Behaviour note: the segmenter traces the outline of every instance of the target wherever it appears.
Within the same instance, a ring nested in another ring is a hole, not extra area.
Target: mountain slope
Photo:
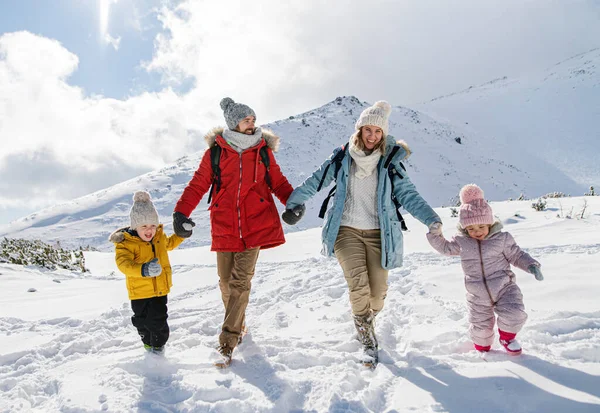
[[[553,191],[583,193],[583,188],[542,160],[526,157],[518,148],[499,145],[497,139],[468,131],[407,108],[394,107],[390,122],[390,134],[409,143],[414,154],[405,162],[411,178],[423,196],[433,206],[454,204],[459,188],[466,183],[475,182],[484,188],[488,199],[499,200],[524,194],[531,197]],[[142,189],[149,189],[167,231],[171,232],[171,215],[174,205],[197,167],[204,151],[181,158],[175,164],[64,204],[52,207],[18,220],[0,229],[0,235],[12,237],[39,238],[46,241],[59,240],[64,247],[88,245],[102,249],[113,248],[106,240],[109,233],[116,228],[128,225],[128,213],[133,192]],[[329,156],[334,148],[347,142],[359,113],[370,104],[353,97],[340,97],[317,109],[266,125],[282,137],[281,147],[276,157],[284,173],[294,186],[298,185]],[[205,198],[191,217],[197,222],[193,237],[184,245],[188,246],[205,245],[210,242],[209,219]],[[318,226],[322,222],[317,216],[320,205],[328,191],[323,190],[308,203],[305,217],[298,226],[285,230],[296,230]]]
[[[525,150],[540,159],[546,160],[577,182],[588,187],[600,183],[600,163],[598,159],[600,148],[600,47],[563,61],[545,71],[516,79],[502,78],[421,104],[417,108],[437,118],[450,119],[480,133],[500,137],[510,145]]]

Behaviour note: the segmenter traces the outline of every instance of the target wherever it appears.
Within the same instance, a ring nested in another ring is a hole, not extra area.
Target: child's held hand
[[[432,234],[437,236],[442,235],[443,231],[442,226],[443,226],[441,222],[435,222],[429,226],[429,232]]]
[[[544,280],[544,279],[543,275],[539,266],[535,265],[530,265],[528,268],[531,273],[535,276],[536,280],[540,281]]]
[[[162,272],[162,268],[157,258],[155,258],[150,261],[142,265],[142,276],[145,277],[155,277],[159,276]]]
[[[173,212],[173,227],[175,234],[182,238],[189,238],[192,234],[192,228],[196,225],[191,219],[187,217],[183,214],[179,212]]]

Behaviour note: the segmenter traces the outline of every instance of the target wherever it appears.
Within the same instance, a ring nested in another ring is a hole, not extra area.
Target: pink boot
[[[500,338],[499,340],[501,345],[505,348],[509,355],[517,355],[521,354],[522,350],[520,343],[516,339],[516,333],[512,333],[506,332],[499,330]]]
[[[483,352],[489,352],[491,348],[491,346],[481,346],[477,344],[474,344],[474,348],[479,352],[485,353]]]

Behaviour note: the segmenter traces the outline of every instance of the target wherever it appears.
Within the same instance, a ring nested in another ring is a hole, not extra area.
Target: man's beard
[[[250,135],[254,134],[255,130],[255,128],[248,128],[243,131],[240,132],[244,134]]]

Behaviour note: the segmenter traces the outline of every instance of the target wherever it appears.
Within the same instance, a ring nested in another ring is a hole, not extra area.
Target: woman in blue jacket
[[[419,194],[400,161],[409,156],[410,152],[405,142],[397,142],[388,133],[391,106],[386,101],[380,101],[362,112],[356,123],[356,132],[351,136],[348,144],[336,149],[324,163],[291,194],[282,217],[287,224],[295,225],[304,213],[304,203],[323,187],[327,186],[335,179],[337,184],[333,198],[333,206],[329,209],[322,231],[322,253],[327,256],[335,255],[341,266],[349,288],[349,296],[359,340],[363,344],[369,363],[377,364],[377,340],[374,333],[373,322],[375,316],[383,307],[387,291],[388,270],[402,266],[403,251],[402,218],[397,209],[400,204],[412,215],[424,224],[437,229],[441,224],[440,218]]]

